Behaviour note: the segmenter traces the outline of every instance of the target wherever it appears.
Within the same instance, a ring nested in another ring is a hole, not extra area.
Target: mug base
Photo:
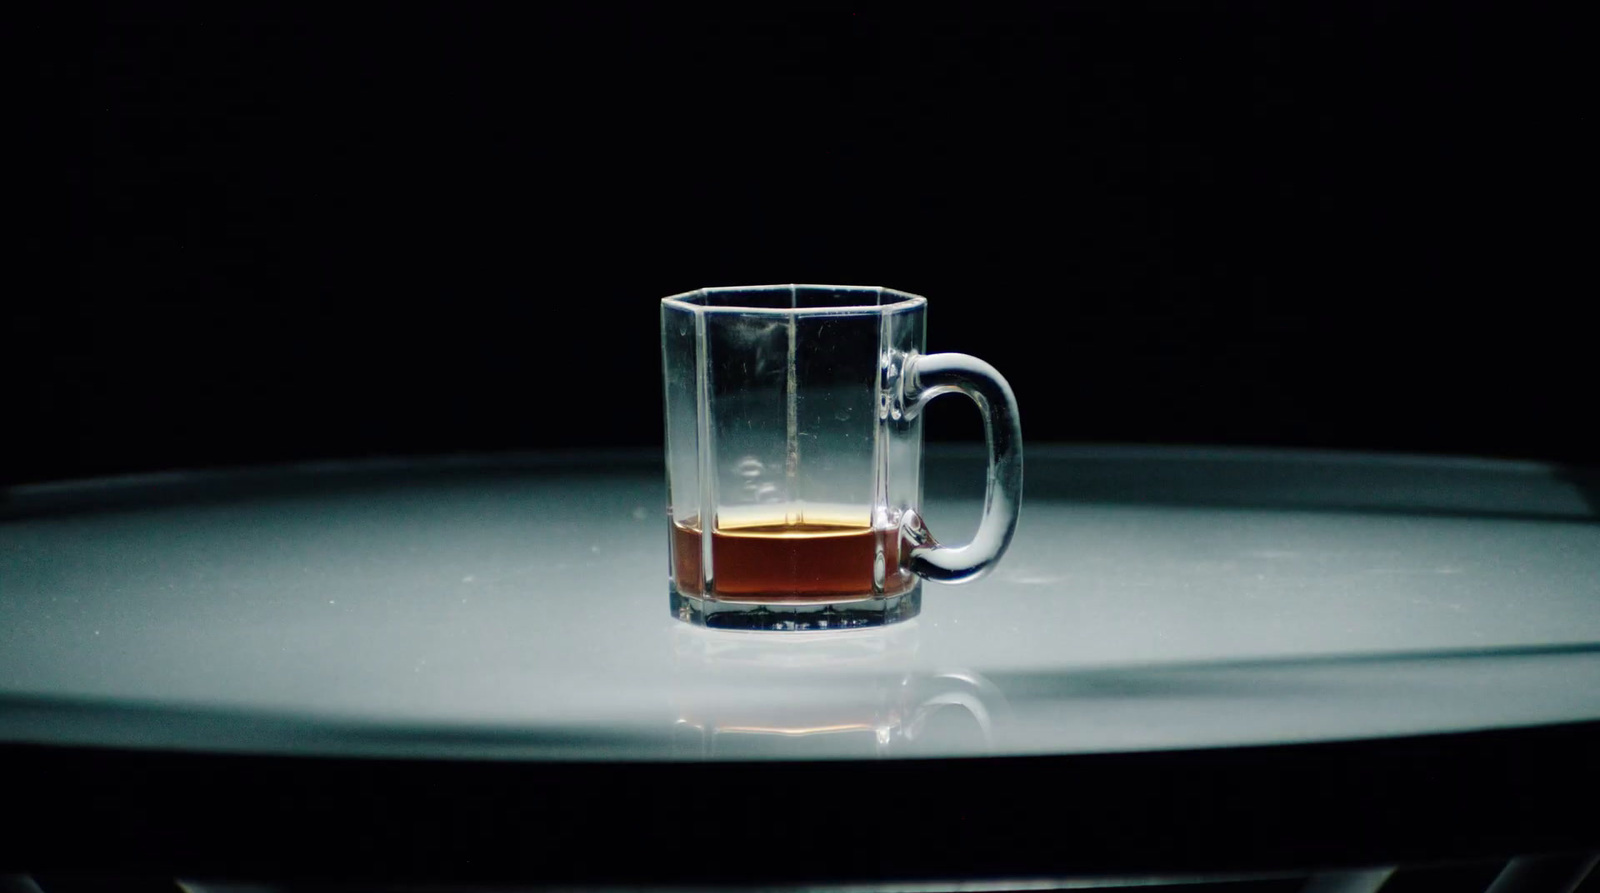
[[[921,612],[921,581],[914,584],[910,590],[894,596],[837,602],[783,603],[763,602],[759,603],[710,600],[682,594],[668,581],[671,614],[682,622],[713,629],[760,631],[804,631],[880,627],[912,619]]]

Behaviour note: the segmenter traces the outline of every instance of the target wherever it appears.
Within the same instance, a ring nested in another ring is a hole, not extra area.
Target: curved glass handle
[[[956,584],[976,579],[991,569],[1008,548],[1019,518],[1022,486],[1021,428],[1016,400],[1008,383],[993,366],[978,358],[957,352],[907,357],[901,375],[901,404],[905,419],[914,419],[931,399],[946,393],[961,392],[976,402],[984,418],[988,455],[988,470],[983,515],[973,540],[962,546],[942,546],[935,541],[915,511],[906,511],[901,531],[911,544],[910,569],[922,577]]]

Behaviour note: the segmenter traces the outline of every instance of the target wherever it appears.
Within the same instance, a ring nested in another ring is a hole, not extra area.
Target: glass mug
[[[669,585],[672,613],[683,621],[714,628],[796,630],[879,626],[918,615],[922,577],[951,583],[975,579],[991,568],[1007,549],[1017,523],[1021,492],[1021,432],[1015,400],[1009,385],[991,365],[961,353],[924,354],[925,298],[889,289],[853,286],[785,285],[702,289],[662,299],[662,331],[669,524]],[[934,397],[955,391],[974,399],[983,414],[988,445],[988,475],[982,519],[972,541],[959,547],[939,544],[922,520],[922,408]]]

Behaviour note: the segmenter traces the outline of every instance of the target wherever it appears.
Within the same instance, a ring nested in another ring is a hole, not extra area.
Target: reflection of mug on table
[[[670,526],[670,592],[674,616],[700,625],[747,629],[829,629],[894,623],[919,613],[921,578],[958,582],[981,576],[1004,554],[1016,525],[1021,489],[1021,439],[1015,400],[1007,383],[989,364],[964,354],[924,354],[924,298],[877,287],[766,286],[700,290],[663,299],[662,314]],[[951,391],[969,395],[983,412],[990,451],[984,516],[971,543],[953,548],[936,543],[921,519],[921,408],[934,397]]]
[[[682,626],[674,635],[676,721],[673,746],[680,757],[690,759],[873,757],[987,753],[993,746],[996,728],[1009,708],[1002,694],[983,677],[965,670],[918,672],[914,669],[918,631],[915,623],[841,635],[826,633],[780,639],[708,633]]]

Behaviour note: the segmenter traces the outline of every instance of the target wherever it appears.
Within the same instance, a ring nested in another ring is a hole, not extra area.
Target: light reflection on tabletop
[[[982,754],[991,751],[996,718],[1009,712],[1003,693],[979,674],[962,668],[931,672],[917,670],[918,620],[868,630],[787,636],[709,631],[686,626],[673,631],[675,661],[674,700],[679,712],[674,735],[675,757],[692,759],[791,758],[912,756],[954,751]],[[813,680],[812,690],[796,697],[789,682],[797,677]]]
[[[562,760],[807,759],[1093,752],[1279,743],[1462,730],[1600,718],[1600,544],[1592,481],[1537,463],[1253,451],[1031,447],[1023,518],[1011,551],[995,574],[966,587],[925,586],[923,616],[899,629],[791,635],[690,630],[667,615],[659,453],[606,453],[345,465],[14,488],[0,509],[0,740],[254,752]],[[954,541],[977,512],[978,454],[954,449],[929,457],[926,497]]]

